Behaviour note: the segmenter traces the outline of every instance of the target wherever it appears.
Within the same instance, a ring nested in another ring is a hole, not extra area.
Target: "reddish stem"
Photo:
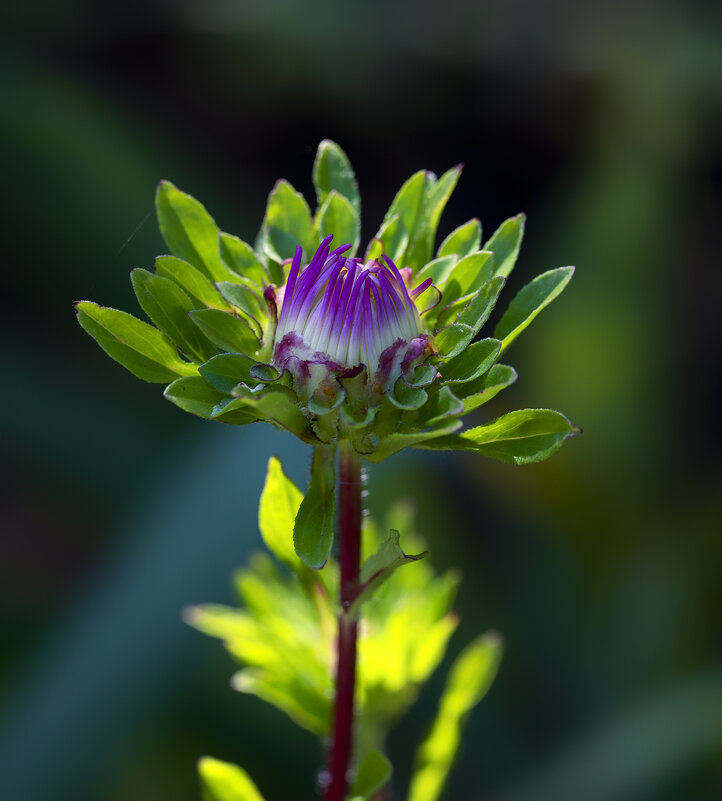
[[[334,729],[331,758],[329,767],[330,779],[324,801],[343,801],[346,791],[348,770],[352,752],[357,646],[357,620],[355,615],[349,615],[348,611],[357,590],[359,580],[362,508],[361,493],[362,487],[360,459],[350,446],[345,443],[340,447],[339,468],[339,533],[340,593],[341,607],[337,643],[336,689]]]

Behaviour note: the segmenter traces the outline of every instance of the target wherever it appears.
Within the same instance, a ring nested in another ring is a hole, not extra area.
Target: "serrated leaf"
[[[452,384],[468,382],[478,378],[490,369],[500,351],[501,343],[498,339],[488,338],[471,344],[458,355],[444,363],[440,367],[443,382]]]
[[[409,243],[409,236],[398,214],[394,215],[384,222],[374,238],[370,242],[365,255],[365,260],[369,261],[380,258],[384,254],[396,263],[401,259]]]
[[[476,409],[493,398],[501,391],[516,381],[518,376],[514,368],[501,364],[495,364],[488,373],[473,381],[456,387],[457,391],[461,397],[463,405],[463,413],[465,414]]]
[[[364,456],[371,463],[378,463],[406,447],[420,447],[425,443],[431,442],[438,438],[444,438],[456,431],[463,425],[459,420],[446,421],[427,430],[410,433],[394,433],[383,437],[375,451]]]
[[[441,244],[437,253],[438,258],[450,255],[455,255],[460,259],[480,249],[482,230],[480,221],[475,218],[460,226],[450,233]]]
[[[142,380],[158,383],[166,383],[180,376],[188,376],[197,374],[196,366],[181,360],[175,347],[168,337],[154,327],[124,312],[87,301],[79,301],[74,304],[79,324],[90,334],[108,355]]]
[[[264,801],[263,797],[246,772],[239,766],[208,757],[204,757],[199,760],[198,768],[202,786],[203,801]]]
[[[477,333],[488,319],[505,284],[505,277],[495,277],[486,282],[482,286],[458,314],[454,322],[469,325]]]
[[[296,246],[300,244],[304,251],[305,260],[309,260],[313,248],[313,237],[311,213],[306,200],[286,181],[281,179],[276,184],[269,196],[264,221],[264,227],[267,232],[265,247],[269,256],[279,262],[293,258]]]
[[[538,314],[556,298],[560,295],[571,279],[574,272],[574,267],[562,267],[543,273],[521,289],[512,301],[496,327],[494,336],[502,341],[501,354],[505,351],[509,346],[527,327]]]
[[[199,367],[199,372],[209,384],[224,393],[231,394],[238,384],[244,383],[254,387],[261,381],[275,380],[278,376],[278,372],[270,365],[264,365],[244,354],[221,354],[215,356]],[[258,367],[270,368],[274,369],[275,375],[270,375],[266,377],[259,377]]]
[[[334,460],[335,448],[327,446],[315,446],[309,487],[302,501],[295,520],[293,540],[296,554],[308,567],[319,569],[324,566],[330,553],[333,542],[335,499],[335,477]]]
[[[174,342],[184,353],[195,361],[204,362],[216,353],[217,349],[199,330],[189,318],[188,313],[197,308],[186,293],[172,280],[151,273],[142,269],[136,269],[131,272],[131,281],[140,306],[154,324]]]
[[[373,595],[374,591],[384,583],[399,567],[419,560],[427,556],[428,552],[411,555],[404,552],[399,544],[400,535],[398,531],[391,531],[390,535],[373,555],[369,557],[363,565],[361,571],[359,592],[354,601],[355,606],[362,603]]]
[[[360,220],[358,214],[347,198],[339,194],[336,190],[332,190],[318,211],[314,225],[316,231],[317,239],[321,240],[330,235],[334,235],[333,246],[338,247],[344,244],[351,244],[351,249],[346,255],[353,258],[357,251],[360,240]]]
[[[462,352],[468,345],[475,335],[475,331],[471,326],[461,323],[454,323],[443,328],[434,335],[434,339],[439,352],[439,358],[444,359],[450,359]]]
[[[173,280],[195,303],[194,308],[199,309],[204,307],[226,310],[231,310],[230,304],[226,303],[212,282],[199,270],[189,263],[174,256],[161,256],[156,258],[154,264],[156,273],[160,276]]]
[[[293,542],[294,524],[303,496],[296,486],[284,473],[280,460],[275,456],[269,460],[266,478],[259,506],[259,528],[264,541],[269,549],[281,560],[295,569],[300,566],[295,551]]]
[[[269,277],[263,265],[252,248],[238,237],[225,233],[220,233],[219,238],[220,255],[225,265],[237,275],[252,282],[258,286],[260,292],[269,282]]]
[[[420,443],[414,447],[436,450],[466,450],[513,464],[525,464],[543,461],[559,449],[567,438],[578,435],[581,431],[559,412],[546,409],[525,409],[509,413],[487,424],[456,434]]]
[[[214,309],[206,309],[190,312],[189,317],[211,341],[220,349],[232,353],[255,353],[259,348],[260,344],[257,338],[247,323],[230,313]]]
[[[326,139],[319,144],[313,167],[313,181],[316,192],[318,207],[322,206],[331,192],[335,190],[340,195],[347,199],[356,213],[360,218],[361,202],[357,182],[349,160],[343,150],[333,141]]]
[[[526,218],[523,213],[504,221],[485,244],[482,250],[494,252],[495,258],[495,268],[494,275],[508,277],[516,262],[523,237]]]
[[[438,801],[449,773],[460,742],[462,725],[468,714],[484,697],[496,676],[501,656],[501,642],[496,634],[486,634],[469,645],[453,663],[441,700],[438,714],[430,733],[417,752],[415,769],[411,783],[408,801]]]
[[[208,384],[204,379],[199,376],[176,379],[164,390],[164,397],[183,410],[205,419],[213,419],[213,413],[216,406],[228,397]],[[231,424],[242,425],[254,422],[258,419],[253,413],[246,410],[230,413],[223,421]]]
[[[363,758],[359,766],[356,778],[350,788],[350,801],[370,801],[374,794],[390,781],[392,774],[392,766],[389,760],[382,754],[378,752],[369,752]]]
[[[213,281],[226,280],[230,273],[221,260],[218,240],[219,230],[214,220],[199,201],[180,190],[168,181],[160,181],[156,192],[155,203],[160,231],[172,254],[194,265]]]

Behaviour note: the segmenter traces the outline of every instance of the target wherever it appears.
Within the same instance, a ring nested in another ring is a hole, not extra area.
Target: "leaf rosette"
[[[479,338],[518,256],[526,220],[522,214],[507,220],[483,243],[480,221],[473,219],[455,229],[433,253],[439,219],[462,171],[456,166],[439,177],[428,171],[416,172],[400,189],[362,257],[358,256],[361,202],[356,179],[346,154],[327,139],[319,147],[312,172],[318,203],[313,215],[306,200],[286,180],[279,181],[270,194],[262,226],[254,246],[222,231],[199,201],[163,180],[156,191],[156,208],[161,233],[171,254],[156,258],[154,271],[134,269],[131,280],[139,303],[150,322],[84,300],[74,304],[80,324],[110,356],[144,381],[166,383],[164,396],[181,409],[203,418],[236,425],[265,421],[319,447],[346,440],[371,463],[381,461],[404,447],[467,450],[520,465],[545,459],[579,430],[560,413],[544,409],[519,410],[461,433],[463,416],[483,405],[518,378],[513,368],[499,361],[514,340],[565,288],[574,272],[572,266],[551,270],[535,278],[516,295],[489,338]]]

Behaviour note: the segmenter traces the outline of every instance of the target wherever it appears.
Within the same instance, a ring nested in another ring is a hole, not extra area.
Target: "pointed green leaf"
[[[269,277],[263,265],[252,248],[246,243],[237,237],[226,233],[220,233],[219,238],[220,255],[225,265],[237,275],[252,282],[257,285],[260,291],[269,284]]]
[[[225,395],[210,385],[200,376],[194,376],[178,379],[167,386],[164,392],[166,398],[180,408],[185,411],[205,419],[213,419],[214,408],[225,399]],[[223,421],[233,424],[242,425],[256,421],[257,417],[246,410],[240,410],[228,415]]]
[[[520,290],[499,322],[494,333],[495,337],[502,340],[501,354],[505,351],[509,346],[543,309],[559,296],[571,279],[574,272],[574,267],[564,267],[548,271],[540,275]]]
[[[284,474],[280,460],[273,456],[269,461],[264,489],[261,496],[259,510],[259,527],[264,541],[269,549],[282,561],[294,568],[300,567],[296,555],[293,542],[294,524],[303,496],[292,481]]]
[[[79,324],[90,334],[108,355],[138,377],[148,382],[165,383],[181,376],[188,376],[198,374],[195,365],[182,361],[173,343],[156,328],[124,312],[85,301],[79,301],[74,304]]]
[[[392,575],[395,570],[403,565],[417,561],[427,556],[428,552],[412,555],[404,553],[399,543],[400,536],[398,531],[392,530],[388,539],[384,541],[375,554],[368,558],[361,569],[360,586],[359,593],[354,600],[355,605],[360,604],[372,596],[375,590],[380,586]]]
[[[313,167],[313,181],[316,191],[318,207],[322,206],[333,189],[349,201],[357,216],[360,216],[361,204],[357,182],[349,160],[343,150],[333,141],[326,139],[319,144]]]
[[[453,269],[442,289],[445,303],[467,296],[477,291],[494,276],[495,257],[493,253],[485,250],[472,253],[460,260]]]
[[[410,433],[394,433],[383,437],[374,452],[364,456],[371,463],[378,463],[406,447],[422,447],[425,443],[430,443],[439,438],[446,438],[461,428],[462,421],[452,420],[443,422],[427,430]]]
[[[581,431],[559,412],[545,409],[525,409],[509,413],[487,424],[457,434],[419,443],[415,447],[437,450],[466,450],[513,464],[526,464],[542,461],[558,450],[567,438],[578,435]]]
[[[310,258],[313,247],[313,236],[311,214],[306,200],[286,181],[281,179],[276,184],[269,196],[264,223],[267,234],[265,247],[269,256],[279,262],[293,258],[296,246],[301,244],[306,259]]]
[[[458,393],[462,398],[464,414],[474,410],[493,398],[501,391],[516,381],[518,376],[514,368],[501,364],[495,364],[488,373],[473,381],[456,387]]]
[[[207,757],[199,759],[198,768],[202,786],[203,801],[264,801],[263,797],[246,772],[241,768],[233,764]]]
[[[382,225],[382,229],[389,224],[394,216],[398,215],[401,225],[408,236],[410,244],[414,241],[419,221],[423,213],[426,185],[430,179],[430,175],[427,171],[421,170],[414,174],[402,185],[385,216]],[[384,239],[379,234],[379,239]]]
[[[475,380],[488,371],[493,364],[500,350],[501,343],[498,339],[487,338],[471,344],[457,356],[444,363],[440,367],[444,383],[462,383]]]
[[[412,244],[407,255],[408,264],[415,271],[419,270],[431,257],[433,250],[433,246],[439,221],[446,204],[458,181],[462,167],[460,165],[447,171],[437,180],[431,173],[427,174],[422,211],[415,230],[411,238]]]
[[[164,333],[188,356],[196,361],[203,362],[217,353],[217,349],[199,330],[191,321],[188,314],[196,308],[190,298],[174,281],[151,273],[142,269],[136,269],[131,272],[131,279],[136,296],[141,307],[155,325]]]
[[[446,237],[439,248],[437,255],[440,257],[451,255],[455,255],[460,259],[480,249],[482,229],[480,221],[474,218],[456,229]]]
[[[330,553],[333,542],[335,499],[335,479],[334,460],[335,448],[327,446],[315,446],[314,450],[310,482],[309,487],[302,501],[295,520],[293,540],[296,554],[309,567],[319,569],[324,566]]]
[[[498,276],[484,283],[463,309],[459,313],[455,320],[457,324],[462,323],[470,326],[476,334],[488,319],[505,284],[505,278]]]
[[[220,258],[218,238],[219,230],[214,220],[199,201],[178,189],[169,181],[161,181],[158,186],[155,199],[156,210],[161,233],[172,254],[194,265],[213,281],[224,280],[229,277],[227,269]]]
[[[339,194],[336,190],[332,190],[318,211],[315,223],[315,228],[317,232],[317,237],[320,241],[329,235],[334,235],[332,247],[338,247],[344,244],[351,244],[351,249],[345,255],[354,258],[360,241],[360,220],[357,213],[347,198]]]
[[[454,323],[443,328],[434,335],[434,339],[441,359],[450,359],[462,352],[468,345],[475,335],[475,331],[471,326],[461,323]]]
[[[394,214],[384,222],[374,238],[370,242],[365,255],[365,260],[370,261],[385,255],[395,262],[399,262],[409,243],[409,236],[398,214]]]
[[[428,278],[432,278],[434,285],[439,285],[446,281],[453,271],[457,262],[457,257],[454,255],[449,255],[432,260],[423,266],[414,277],[414,285],[417,285]]]
[[[156,273],[160,276],[173,280],[193,300],[195,309],[206,307],[230,311],[231,307],[224,300],[212,282],[199,270],[189,263],[173,256],[161,256],[156,258],[154,264]]]
[[[417,752],[415,769],[407,801],[438,801],[449,773],[460,742],[463,723],[468,714],[484,697],[496,676],[501,656],[501,642],[497,634],[486,634],[476,640],[465,649],[452,666],[441,701],[438,714],[430,733]]]
[[[523,213],[504,221],[484,245],[483,250],[493,252],[495,256],[495,270],[494,275],[508,277],[516,262],[523,237],[526,218]]]
[[[233,353],[255,353],[259,347],[259,341],[247,323],[232,314],[214,309],[206,309],[190,312],[190,318],[210,340],[222,350]]]
[[[369,752],[364,756],[359,766],[356,778],[350,789],[351,801],[370,801],[374,794],[390,781],[392,773],[392,766],[389,760],[379,752]]]

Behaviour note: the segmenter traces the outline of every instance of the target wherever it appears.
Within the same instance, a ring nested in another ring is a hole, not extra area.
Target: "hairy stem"
[[[356,615],[348,612],[356,593],[359,581],[362,507],[362,484],[360,459],[347,442],[340,446],[339,461],[339,532],[340,594],[341,609],[339,616],[337,644],[336,687],[334,729],[331,756],[329,768],[330,778],[324,801],[343,801],[346,792],[348,771],[352,752],[354,714],[354,691],[356,675],[357,643],[357,633],[358,625]]]

